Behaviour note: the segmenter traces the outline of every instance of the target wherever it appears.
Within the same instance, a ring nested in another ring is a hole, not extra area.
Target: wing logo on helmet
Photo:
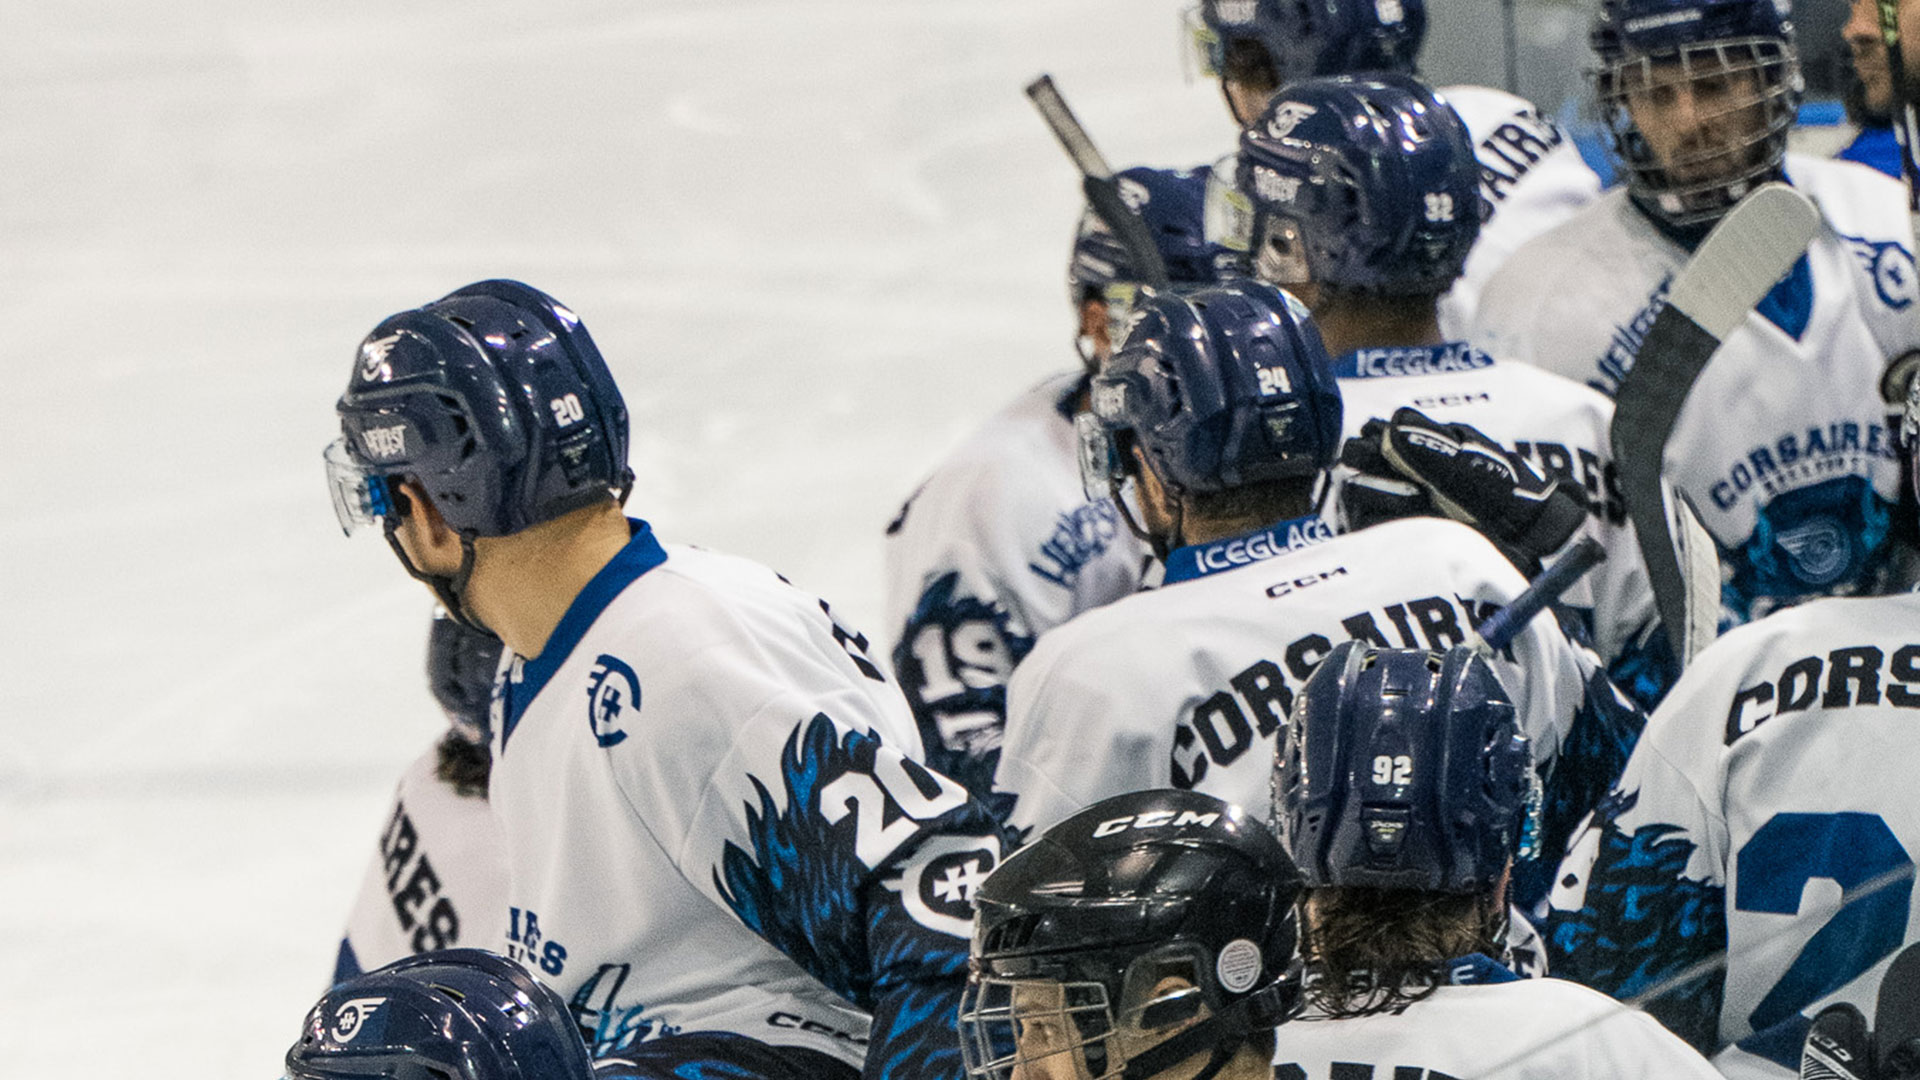
[[[404,456],[406,452],[405,437],[405,425],[394,425],[386,427],[364,429],[359,433],[364,452],[371,458],[382,461],[393,460]]]
[[[1298,125],[1318,113],[1317,107],[1295,102],[1284,102],[1276,107],[1267,125],[1267,133],[1274,139],[1286,139]]]
[[[387,1002],[388,998],[384,996],[352,999],[342,1004],[336,1012],[330,1034],[337,1043],[349,1043],[363,1031],[368,1020]]]
[[[390,370],[387,365],[387,358],[402,336],[398,332],[385,337],[366,341],[361,346],[361,361],[360,375],[363,380],[371,382],[390,375]]]

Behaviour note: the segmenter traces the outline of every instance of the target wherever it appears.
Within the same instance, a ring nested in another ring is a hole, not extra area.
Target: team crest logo
[[[389,355],[399,340],[401,335],[396,333],[386,337],[368,341],[362,344],[360,375],[365,382],[391,377],[391,371],[387,362]]]
[[[603,654],[598,656],[587,687],[589,726],[600,748],[610,748],[625,740],[627,733],[620,726],[627,711],[639,713],[641,700],[641,690],[635,673],[629,665],[614,656]]]
[[[1273,139],[1287,139],[1299,124],[1317,113],[1318,108],[1296,102],[1285,102],[1279,106],[1267,126],[1267,132]]]
[[[885,882],[888,889],[900,892],[907,912],[922,926],[965,939],[972,935],[972,897],[998,863],[1000,852],[997,837],[939,836],[923,844],[912,863],[897,880]]]
[[[363,1029],[365,1025],[388,999],[384,997],[351,999],[342,1004],[336,1012],[330,1034],[335,1042],[344,1044],[353,1040]]]
[[[1844,531],[1838,522],[1824,517],[1777,533],[1777,542],[1789,555],[1796,575],[1809,584],[1824,585],[1836,580],[1847,567],[1851,550]]]

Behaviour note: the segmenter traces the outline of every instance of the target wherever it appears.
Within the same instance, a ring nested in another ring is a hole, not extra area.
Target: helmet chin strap
[[[475,562],[474,537],[466,532],[461,533],[462,562],[453,575],[435,575],[422,570],[410,558],[397,537],[399,514],[388,514],[383,523],[387,541],[409,575],[431,588],[451,618],[464,627],[497,639],[497,635],[474,617],[465,607],[462,598],[468,584]]]

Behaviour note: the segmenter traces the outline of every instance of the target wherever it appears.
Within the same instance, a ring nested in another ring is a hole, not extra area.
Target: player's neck
[[[1333,293],[1317,297],[1311,307],[1315,324],[1319,329],[1329,354],[1336,357],[1363,348],[1419,347],[1443,344],[1446,340],[1440,328],[1435,304],[1410,298],[1388,299]]]
[[[538,657],[563,616],[584,587],[624,548],[631,538],[627,522],[617,506],[610,503],[591,507],[507,537],[481,537],[476,543],[476,565],[466,593],[468,607],[515,653],[529,659]]]

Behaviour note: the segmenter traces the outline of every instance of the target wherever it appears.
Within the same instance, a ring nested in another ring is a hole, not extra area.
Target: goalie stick
[[[1125,247],[1143,284],[1156,289],[1166,289],[1169,280],[1165,264],[1143,218],[1123,201],[1112,171],[1048,75],[1042,74],[1024,90],[1082,175],[1082,189],[1089,205]]]
[[[1690,388],[1726,335],[1736,328],[1803,254],[1821,225],[1818,212],[1807,198],[1783,183],[1769,183],[1755,190],[1728,212],[1673,280],[1667,302],[1644,337],[1617,394],[1610,438],[1624,499],[1653,590],[1657,611],[1681,669],[1716,635],[1720,609],[1720,579],[1717,550],[1687,500],[1663,480],[1664,450]]]

